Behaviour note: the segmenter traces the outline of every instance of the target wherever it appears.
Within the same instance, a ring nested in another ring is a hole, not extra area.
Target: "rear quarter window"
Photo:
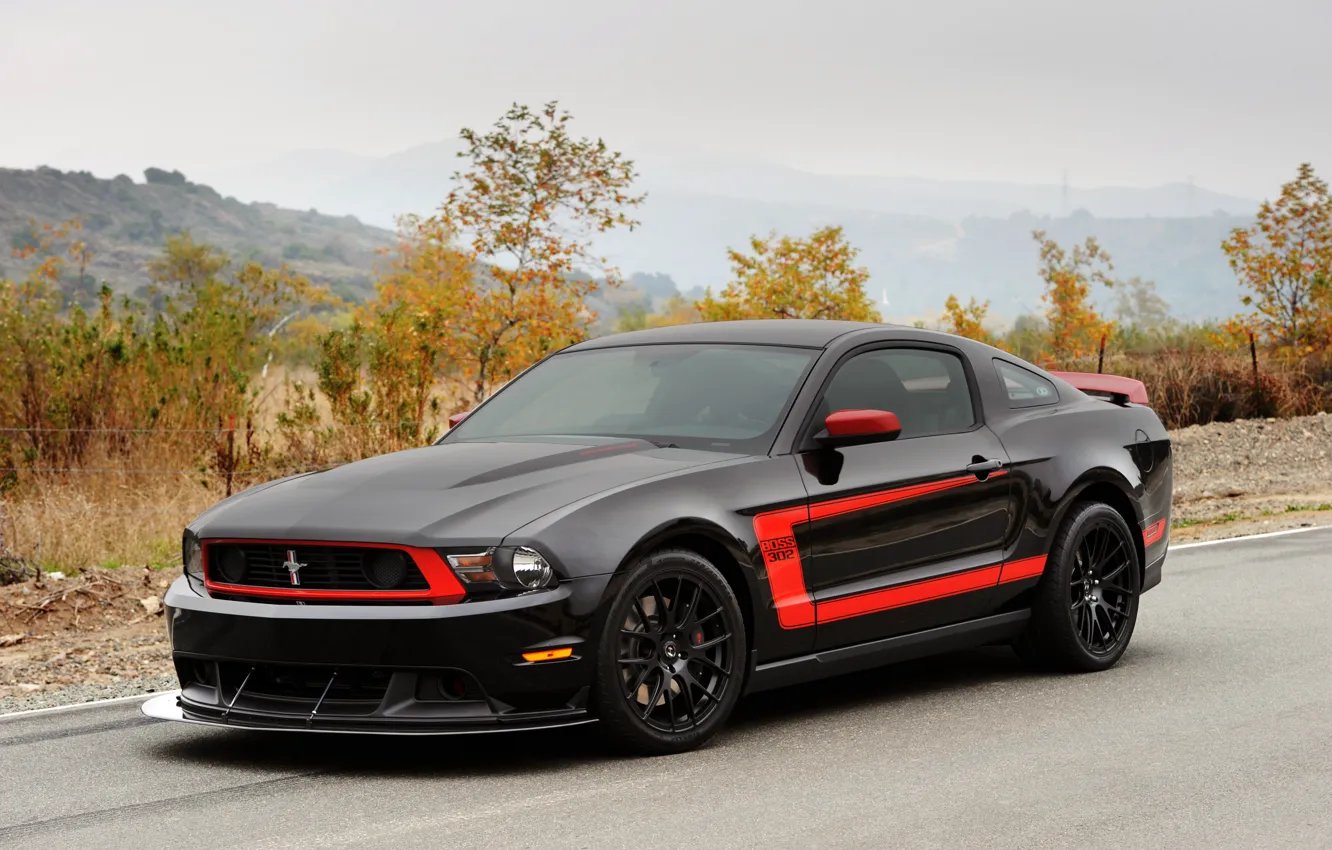
[[[1023,408],[1049,405],[1059,401],[1058,393],[1053,383],[1039,374],[1006,361],[996,359],[993,361],[1001,386],[1006,394],[1010,408]]]

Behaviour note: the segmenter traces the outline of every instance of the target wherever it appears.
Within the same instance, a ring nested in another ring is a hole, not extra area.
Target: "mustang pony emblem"
[[[307,565],[296,561],[296,550],[287,550],[287,559],[283,566],[289,573],[292,586],[300,586],[299,570]]]

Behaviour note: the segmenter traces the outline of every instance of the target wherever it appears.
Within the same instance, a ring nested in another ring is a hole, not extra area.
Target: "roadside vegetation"
[[[465,146],[453,189],[433,216],[402,219],[396,246],[383,250],[371,297],[354,303],[278,262],[239,259],[186,233],[164,231],[159,252],[146,266],[152,285],[127,298],[97,284],[98,258],[81,237],[81,220],[36,224],[11,246],[24,277],[0,282],[0,583],[45,570],[177,564],[180,529],[192,516],[224,496],[261,481],[425,443],[440,435],[450,415],[467,410],[537,359],[565,345],[609,329],[589,304],[617,304],[621,273],[593,252],[598,234],[637,227],[636,212],[649,199],[635,189],[635,164],[601,140],[576,136],[570,115],[551,102],[535,110],[516,104],[486,131],[462,130]],[[1033,273],[1042,282],[1044,310],[1001,330],[988,321],[989,303],[949,295],[935,327],[999,346],[1047,367],[1140,377],[1168,427],[1316,413],[1332,406],[1332,205],[1326,184],[1305,164],[1248,229],[1235,231],[1223,244],[1249,312],[1210,325],[1177,323],[1150,281],[1116,278],[1112,258],[1094,239],[1066,246],[1034,231]],[[730,253],[731,277],[695,301],[675,295],[652,309],[626,306],[611,327],[624,330],[739,318],[881,319],[868,292],[869,274],[839,227],[830,224],[806,234],[758,234]]]

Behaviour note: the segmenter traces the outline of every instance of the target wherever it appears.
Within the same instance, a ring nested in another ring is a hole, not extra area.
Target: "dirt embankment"
[[[166,570],[124,567],[116,570],[93,568],[77,576],[29,581],[0,588],[0,712],[171,688],[173,681],[160,600],[166,588],[180,573],[179,568]],[[1321,415],[1287,420],[1255,420],[1184,428],[1172,434],[1175,450],[1175,499],[1172,541],[1177,543],[1313,525],[1332,524],[1332,416]]]
[[[1248,420],[1188,427],[1171,433],[1174,452],[1174,500],[1172,540],[1179,542],[1231,536],[1311,525],[1332,524],[1332,416],[1323,414],[1284,420]]]

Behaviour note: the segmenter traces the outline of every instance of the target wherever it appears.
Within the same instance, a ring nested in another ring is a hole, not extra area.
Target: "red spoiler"
[[[1067,372],[1053,371],[1050,374],[1070,384],[1081,391],[1096,395],[1108,395],[1121,404],[1125,401],[1141,405],[1150,405],[1150,400],[1143,382],[1135,379],[1120,376],[1096,373]]]

